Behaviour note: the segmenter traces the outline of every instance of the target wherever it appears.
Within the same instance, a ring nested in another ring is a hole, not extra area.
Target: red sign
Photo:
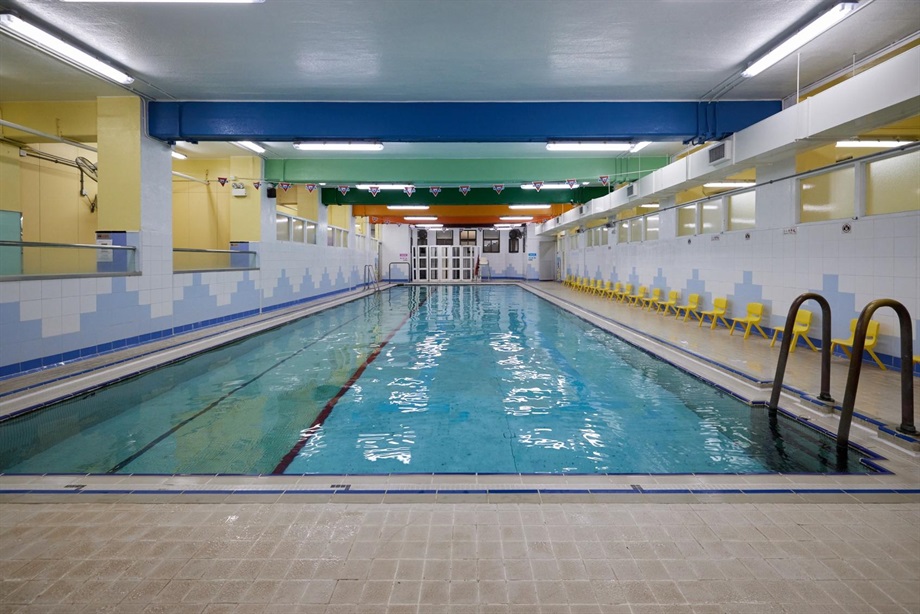
[[[253,182],[253,185],[256,190],[259,190],[261,185],[261,183],[260,181],[257,181]]]
[[[437,197],[440,192],[441,192],[441,188],[438,186],[433,186],[429,188],[429,192],[434,196]]]
[[[311,193],[316,189],[317,185],[314,183],[308,183],[304,185],[306,189],[309,193]]]
[[[291,183],[285,182],[281,182],[279,185],[285,192],[289,190],[291,186]]]
[[[380,191],[380,187],[378,186],[369,186],[368,191],[375,197]]]
[[[607,186],[609,182],[609,177],[608,175],[604,175],[599,177],[600,180],[603,186]]]
[[[414,185],[408,185],[403,188],[404,193],[408,196],[411,197],[413,193],[414,193],[416,189]]]
[[[539,192],[543,186],[544,185],[544,181],[533,181],[532,184],[537,192]]]
[[[573,189],[577,184],[578,183],[576,179],[567,179],[566,182],[570,189]]]
[[[504,184],[493,184],[493,190],[500,195],[504,188]]]
[[[338,190],[342,195],[346,195],[350,189],[349,186],[345,185],[338,185]]]
[[[217,179],[220,185],[223,186],[227,183],[228,179],[225,177],[218,177]]]
[[[459,191],[460,191],[462,195],[466,196],[469,192],[470,190],[470,186],[468,185],[464,185],[459,187]]]

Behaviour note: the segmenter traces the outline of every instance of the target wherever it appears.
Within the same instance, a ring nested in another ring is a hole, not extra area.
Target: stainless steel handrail
[[[803,303],[808,300],[814,300],[819,303],[822,310],[822,335],[820,391],[818,396],[819,400],[830,403],[834,402],[829,391],[830,387],[831,341],[831,311],[828,301],[821,295],[814,293],[803,293],[795,299],[790,307],[783,332],[783,336],[768,409],[777,410],[793,335],[792,331],[798,311]]]
[[[366,264],[364,267],[364,286],[373,285],[376,291],[380,289],[376,271],[374,265]]]
[[[881,307],[891,307],[898,315],[900,327],[901,347],[901,423],[896,429],[900,432],[911,435],[918,434],[914,422],[914,406],[912,366],[912,350],[913,342],[911,317],[906,308],[896,300],[884,298],[872,301],[865,306],[858,319],[854,333],[849,367],[837,438],[838,454],[845,453],[848,445],[850,429],[865,346],[865,341],[871,316]]]
[[[93,244],[73,244],[44,242],[18,241],[0,240],[0,247],[41,247],[64,248],[94,249],[97,250],[121,250],[136,251],[136,246],[101,245]]]
[[[208,249],[186,248],[172,248],[172,252],[195,253],[209,253],[232,254],[257,254],[257,251],[245,250],[222,250]]]
[[[394,261],[389,263],[388,268],[388,275],[391,282],[393,278],[392,271],[392,267],[395,265],[407,265],[407,280],[411,282],[411,266],[409,262],[403,261]]]

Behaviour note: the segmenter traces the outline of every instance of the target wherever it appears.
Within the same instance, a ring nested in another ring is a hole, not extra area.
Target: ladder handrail
[[[407,265],[407,280],[411,282],[411,266],[409,262],[403,261],[393,261],[388,264],[388,273],[390,281],[392,282],[393,277],[392,273],[393,271],[392,267],[395,265]]]
[[[830,374],[831,354],[830,350],[831,340],[831,309],[827,300],[822,296],[816,293],[803,293],[794,300],[790,307],[783,332],[783,336],[768,409],[777,410],[793,335],[792,331],[798,311],[803,303],[808,300],[814,300],[819,303],[822,310],[822,335],[820,392],[817,399],[831,403],[835,401],[830,394]]]
[[[375,289],[379,291],[379,283],[377,277],[375,266],[367,263],[364,267],[364,286],[373,285]]]
[[[912,364],[913,343],[910,314],[901,303],[893,299],[884,298],[874,300],[867,304],[860,314],[854,332],[853,343],[837,438],[838,453],[847,449],[850,429],[865,346],[865,341],[870,320],[875,311],[883,306],[891,307],[898,315],[900,327],[901,347],[901,423],[897,430],[903,433],[913,435],[918,433],[914,423],[914,406]]]

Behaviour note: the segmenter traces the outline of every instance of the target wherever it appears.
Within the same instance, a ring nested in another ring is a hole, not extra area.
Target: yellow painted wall
[[[229,250],[231,217],[230,212],[231,187],[229,183],[222,187],[217,181],[217,177],[230,177],[230,163],[229,159],[190,159],[186,160],[174,160],[173,169],[193,177],[210,180],[207,185],[173,176],[173,247]]]
[[[99,155],[99,230],[128,231],[139,231],[141,214],[141,142],[142,134],[141,99],[135,96],[122,97],[101,97],[97,99]]]
[[[23,241],[94,244],[97,227],[97,214],[91,211],[90,203],[97,191],[97,186],[89,177],[84,180],[85,197],[80,195],[80,173],[76,168],[31,157],[21,157],[19,165],[20,202],[23,219]],[[69,249],[27,248],[24,253],[24,273],[32,274],[70,273],[96,271],[95,252]],[[92,152],[65,144],[47,143],[31,145],[33,149],[71,160],[79,155],[95,161]]]
[[[351,216],[351,205],[336,205],[327,207],[328,218],[328,225],[344,229],[348,229]]]
[[[20,162],[19,147],[5,143],[0,143],[0,210],[13,211],[21,211]]]
[[[230,156],[230,176],[237,178],[237,183],[241,183],[246,191],[246,196],[231,196],[229,204],[230,210],[230,241],[248,241],[257,242],[261,240],[260,203],[260,191],[255,189],[252,184],[252,179],[262,177],[262,160],[257,156]],[[233,187],[228,184],[224,189]]]
[[[9,102],[0,104],[0,118],[37,130],[81,142],[97,142],[97,109],[96,100],[87,101],[39,102]],[[0,135],[25,143],[40,142],[47,139],[5,127],[0,127]]]

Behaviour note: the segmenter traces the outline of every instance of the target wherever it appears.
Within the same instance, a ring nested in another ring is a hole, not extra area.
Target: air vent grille
[[[708,150],[709,159],[709,163],[713,164],[723,160],[726,156],[726,143],[721,143],[713,147]]]

